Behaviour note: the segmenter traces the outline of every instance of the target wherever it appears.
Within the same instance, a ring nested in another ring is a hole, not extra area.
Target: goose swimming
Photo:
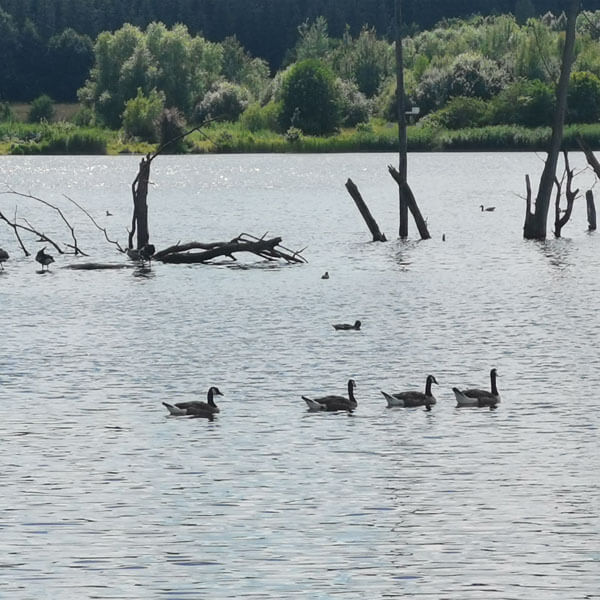
[[[492,368],[490,372],[491,388],[491,392],[484,390],[475,388],[463,390],[462,391],[455,387],[452,388],[457,401],[457,406],[462,407],[495,407],[501,400],[496,384],[497,372],[496,368]]]
[[[409,391],[392,394],[389,394],[383,391],[380,391],[386,399],[388,408],[395,407],[413,407],[426,406],[429,411],[432,405],[436,404],[436,399],[432,394],[431,389],[432,383],[439,384],[433,375],[428,375],[426,381],[425,388],[425,392],[415,391]]]
[[[177,403],[173,405],[165,402],[162,403],[168,410],[171,415],[179,416],[211,417],[215,414],[220,412],[219,408],[215,403],[214,396],[224,396],[217,387],[213,386],[209,388],[207,395],[207,402],[199,401],[190,401]]]
[[[330,395],[312,399],[302,395],[302,397],[307,404],[310,411],[346,411],[351,412],[357,408],[357,402],[354,396],[354,389],[356,386],[354,379],[349,379],[348,384],[348,398],[338,395]]]
[[[480,205],[480,208],[482,212],[491,212],[495,210],[495,206],[485,207],[484,205]]]
[[[338,323],[340,324],[333,324],[334,329],[339,330],[360,330],[361,326],[361,322],[360,320],[356,320],[354,324]]]
[[[45,265],[49,272],[49,264],[54,262],[54,258],[49,254],[48,255],[45,251],[46,246],[42,248],[42,249],[38,251],[36,255],[35,260],[42,265],[42,272],[44,269]]]
[[[0,249],[0,269],[2,270],[4,269],[3,264],[3,263],[9,259],[9,253],[1,248]]]

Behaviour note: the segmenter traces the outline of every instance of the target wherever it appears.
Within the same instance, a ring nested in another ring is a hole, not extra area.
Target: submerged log
[[[383,242],[387,241],[385,235],[381,232],[377,223],[371,214],[357,187],[351,179],[348,179],[345,185],[347,189],[354,201],[370,231],[374,241]]]
[[[596,212],[593,194],[592,190],[587,190],[586,193],[587,210],[588,228],[589,231],[596,231]]]
[[[234,254],[242,252],[248,252],[270,261],[283,260],[289,263],[303,263],[308,262],[301,255],[301,251],[294,252],[280,245],[283,238],[277,237],[269,239],[259,238],[246,234],[242,234],[229,242],[217,242],[206,244],[196,242],[173,246],[155,253],[153,258],[164,263],[181,264],[199,264],[208,262],[217,258],[224,257],[236,260]],[[202,252],[189,252],[189,249],[205,248]]]
[[[62,267],[62,268],[66,269],[75,270],[117,270],[127,268],[132,268],[134,265],[127,264],[117,263],[119,264],[111,263],[104,263],[88,262],[86,263],[76,263]]]

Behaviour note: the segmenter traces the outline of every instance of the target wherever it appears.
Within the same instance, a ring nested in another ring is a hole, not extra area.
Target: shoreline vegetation
[[[396,152],[398,148],[397,124],[374,118],[353,128],[343,128],[328,136],[312,136],[299,133],[294,137],[268,130],[249,131],[239,123],[211,123],[199,132],[191,133],[179,154],[257,153],[309,153]],[[31,124],[15,120],[0,123],[0,155],[99,155],[144,154],[155,151],[158,145],[133,138],[127,138],[122,131],[98,127],[80,127],[66,120],[49,123]],[[417,125],[408,126],[408,152],[497,151],[546,151],[550,139],[551,127],[528,128],[516,125],[500,125],[452,129]],[[593,150],[600,150],[600,123],[594,124],[574,124],[566,127],[563,144],[565,149],[579,149],[575,136],[580,135]]]
[[[62,82],[69,85],[56,96],[45,78],[36,98],[27,81],[39,81],[30,75],[17,87],[7,70],[0,78],[0,155],[152,154],[160,147],[177,154],[399,152],[396,91],[397,86],[395,45],[366,23],[356,33],[347,28],[340,37],[331,37],[326,17],[319,16],[298,25],[295,40],[289,40],[285,61],[274,70],[262,55],[253,56],[235,35],[212,41],[180,24],[171,26],[153,20],[143,28],[125,21],[119,30],[105,30],[85,43],[86,61],[77,77]],[[474,15],[467,19],[443,19],[429,31],[407,26],[402,45],[404,108],[408,116],[407,145],[408,152],[548,151],[550,141],[567,16],[549,13],[539,16],[520,14]],[[593,150],[600,149],[600,10],[583,12],[576,22],[577,49],[568,83],[563,150],[579,149],[578,136]],[[6,46],[23,49],[29,44],[11,15],[3,15],[16,37]],[[54,62],[60,80],[74,73]],[[48,47],[44,60],[54,60],[55,39]],[[71,31],[67,38],[74,44],[79,34]],[[72,58],[77,49],[70,46],[66,56]],[[18,56],[4,62],[15,67]]]

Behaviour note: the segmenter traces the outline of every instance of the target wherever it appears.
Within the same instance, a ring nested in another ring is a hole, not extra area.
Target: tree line
[[[281,68],[297,39],[297,27],[320,16],[326,19],[331,37],[341,37],[347,29],[356,36],[366,25],[388,41],[392,40],[393,0],[227,0],[112,0],[0,0],[0,54],[4,58],[0,67],[0,97],[6,100],[30,100],[44,90],[57,100],[73,100],[93,60],[92,42],[102,31],[117,31],[127,22],[144,30],[151,22],[162,22],[169,28],[179,23],[185,24],[192,35],[201,35],[209,41],[218,42],[234,35],[250,54],[265,60],[273,72]],[[551,11],[558,15],[563,9],[563,0],[404,0],[404,22],[414,31],[429,29],[441,20],[477,14],[487,15],[513,13],[519,21]],[[600,0],[584,0],[584,10],[600,10]]]

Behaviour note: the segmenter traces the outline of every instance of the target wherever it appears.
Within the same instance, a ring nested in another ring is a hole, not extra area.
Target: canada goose
[[[37,252],[35,259],[38,262],[42,265],[42,272],[44,269],[45,265],[49,272],[49,264],[54,262],[54,258],[49,254],[48,255],[45,251],[46,246]]]
[[[483,206],[485,205],[480,205],[480,208],[482,212],[491,212],[495,210],[495,206],[485,207]]]
[[[494,407],[501,401],[496,384],[497,372],[496,368],[492,368],[490,372],[491,388],[491,392],[485,390],[474,388],[460,391],[457,387],[452,388],[457,401],[457,406],[462,407]]]
[[[171,415],[178,416],[183,416],[185,415],[199,417],[211,417],[215,414],[221,412],[214,401],[214,396],[224,396],[217,387],[213,386],[208,389],[207,398],[208,402],[198,401],[190,401],[177,403],[174,405],[164,402],[162,403],[168,410]]]
[[[302,396],[308,406],[310,411],[345,411],[352,412],[357,406],[357,402],[354,396],[354,389],[356,386],[354,379],[349,379],[348,384],[348,398],[337,395],[330,395],[312,399],[305,396]]]
[[[339,330],[360,330],[361,326],[361,322],[360,320],[356,320],[354,324],[349,324],[343,323],[337,324],[333,324],[334,329]]]
[[[411,407],[426,406],[429,410],[432,405],[436,404],[436,399],[431,392],[431,387],[433,383],[438,384],[436,378],[432,375],[428,375],[426,381],[424,393],[419,391],[409,391],[392,394],[389,394],[383,391],[380,391],[386,399],[388,408],[395,407]]]
[[[326,271],[321,277],[321,279],[329,279],[329,273]]]
[[[0,269],[2,270],[4,269],[3,264],[3,263],[9,259],[9,253],[1,248],[0,249]]]
[[[113,216],[111,212],[108,210],[106,210],[106,216],[108,216],[106,217]]]

